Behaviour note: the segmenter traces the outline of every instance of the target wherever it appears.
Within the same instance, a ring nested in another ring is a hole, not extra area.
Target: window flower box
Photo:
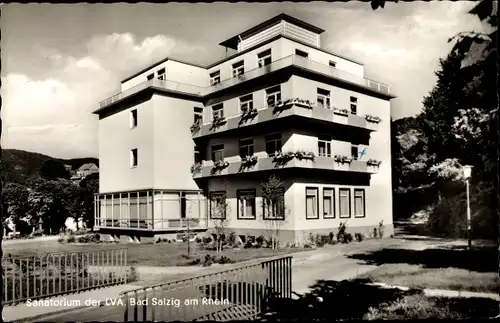
[[[299,104],[307,108],[311,109],[314,107],[315,103],[308,100],[303,99],[299,98],[290,98],[283,101],[278,101],[273,107],[273,113],[281,112],[282,111],[294,104]]]
[[[256,156],[247,156],[243,158],[242,157],[241,163],[242,167],[250,167],[254,166],[257,162],[258,161],[258,157]]]
[[[365,120],[369,122],[376,123],[377,123],[377,124],[381,122],[383,120],[379,117],[377,116],[373,116],[368,114],[366,115],[365,116]]]
[[[291,152],[288,152],[284,153],[280,152],[274,157],[273,161],[276,163],[281,164],[285,164],[287,163],[294,158],[295,158],[295,153]]]
[[[348,163],[350,164],[352,161],[352,157],[347,156],[338,154],[334,156],[334,160],[335,162],[343,164]]]
[[[242,112],[241,119],[242,121],[246,120],[251,119],[258,115],[258,113],[257,109],[254,108],[246,110],[243,114]]]
[[[377,160],[373,159],[369,159],[367,162],[367,164],[368,166],[379,167],[382,161]]]
[[[219,160],[219,161],[214,162],[214,166],[213,167],[217,169],[221,169],[225,168],[229,166],[229,163],[226,161]]]
[[[315,154],[312,152],[308,152],[300,150],[295,152],[295,158],[297,158],[299,160],[310,160],[314,161],[315,159]]]
[[[346,109],[344,109],[334,108],[333,113],[339,115],[343,116],[347,116],[349,115],[349,111]]]
[[[225,124],[228,121],[224,118],[226,117],[222,117],[214,116],[212,123],[212,129],[216,128]]]
[[[191,166],[191,173],[194,175],[200,173],[202,170],[202,164],[200,163],[196,163]]]
[[[198,122],[197,122],[192,125],[191,125],[190,129],[193,134],[198,132],[201,128],[201,124]]]

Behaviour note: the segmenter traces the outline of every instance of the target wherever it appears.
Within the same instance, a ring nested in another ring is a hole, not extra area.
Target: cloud
[[[2,78],[2,97],[3,101],[2,116],[3,125],[2,144],[3,148],[13,148],[39,152],[58,157],[70,157],[97,156],[97,129],[98,119],[92,113],[97,107],[98,102],[117,92],[120,79],[138,69],[168,55],[203,50],[203,48],[190,45],[184,42],[161,35],[146,38],[139,42],[131,33],[98,35],[91,38],[86,44],[86,52],[80,57],[69,56],[50,48],[40,48],[38,54],[45,58],[51,68],[50,76],[39,81],[25,74],[9,74]]]

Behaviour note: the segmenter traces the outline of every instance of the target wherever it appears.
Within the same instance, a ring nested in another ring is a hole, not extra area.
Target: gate
[[[214,269],[207,273],[193,277],[128,291],[121,294],[121,299],[125,307],[124,316],[124,322],[137,321],[189,321],[212,320],[218,321],[237,320],[248,320],[257,319],[264,312],[266,302],[275,297],[290,298],[292,289],[291,262],[292,256],[287,256],[254,260],[228,266],[223,269]]]

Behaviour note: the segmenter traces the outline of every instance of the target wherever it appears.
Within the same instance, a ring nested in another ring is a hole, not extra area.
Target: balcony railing
[[[277,60],[268,65],[250,70],[239,76],[228,78],[214,85],[203,87],[171,81],[164,81],[155,78],[144,82],[100,102],[100,109],[141,91],[149,87],[153,87],[185,93],[193,95],[204,96],[230,87],[235,85],[290,66],[296,66],[311,71],[346,81],[353,84],[359,85],[386,94],[390,94],[390,89],[387,85],[337,69],[328,65],[322,64],[300,56],[295,55],[291,55]]]
[[[224,123],[218,126],[214,126],[211,122],[197,125],[197,127],[192,129],[193,138],[197,138],[253,125],[260,123],[294,116],[308,118],[312,120],[318,120],[324,122],[331,122],[336,124],[365,129],[369,131],[377,131],[381,121],[375,122],[371,122],[367,121],[365,116],[355,115],[349,113],[345,114],[339,114],[336,110],[320,107],[316,105],[309,105],[292,101],[283,105],[279,112],[274,112],[274,107],[266,107],[256,110],[254,117],[243,120],[241,114],[232,115],[226,118]]]
[[[316,156],[313,160],[293,158],[285,162],[281,161],[277,161],[275,157],[269,157],[265,156],[259,157],[256,163],[250,167],[242,166],[242,162],[239,160],[228,161],[228,165],[222,168],[216,169],[212,161],[203,161],[200,171],[193,173],[193,178],[213,177],[223,175],[229,175],[261,171],[265,171],[277,169],[296,168],[325,170],[351,172],[371,174],[376,174],[379,170],[379,166],[370,165],[364,160],[353,160],[348,163],[344,163],[336,162],[333,157]]]

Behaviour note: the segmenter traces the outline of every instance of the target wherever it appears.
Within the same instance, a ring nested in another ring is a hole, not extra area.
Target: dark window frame
[[[257,212],[256,193],[256,189],[240,189],[238,190],[237,191],[237,219],[240,220],[256,220],[257,218]],[[253,207],[254,213],[253,217],[242,217],[240,213],[240,202],[241,204],[240,197],[245,193],[249,193],[253,194],[253,203],[254,203]]]
[[[350,114],[355,115],[357,115],[358,99],[359,98],[351,96],[350,99]]]
[[[336,211],[335,190],[336,192],[335,187],[323,187],[323,195],[322,193],[323,201],[323,205],[322,203],[323,211],[323,219],[335,219],[336,217]],[[332,198],[331,203],[332,213],[333,214],[325,216],[324,204],[324,200],[325,196],[328,196]],[[325,195],[325,190],[327,190],[331,191],[332,194],[330,195]]]
[[[309,53],[305,51],[299,49],[295,49],[295,55],[305,58],[309,58]]]
[[[284,187],[280,187],[281,193],[282,193],[282,197],[279,202],[281,205],[283,213],[281,217],[269,217],[269,214],[267,214],[266,209],[266,203],[264,199],[263,197],[262,199],[262,205],[263,211],[262,216],[263,214],[263,220],[268,221],[285,221],[286,219],[286,210],[285,195],[286,191]],[[277,207],[273,205],[273,209]]]
[[[324,135],[320,135],[317,139],[318,143],[318,156],[327,157],[332,157],[332,140],[331,136]],[[325,145],[325,155],[323,155],[320,151],[320,143],[324,143]]]
[[[274,157],[276,153],[277,152],[281,152],[283,147],[283,137],[282,133],[273,133],[264,136],[265,148],[265,150],[269,157]],[[269,143],[267,142],[273,142],[275,147],[277,146],[275,143],[279,141],[280,145],[280,149],[270,153],[267,148],[268,148],[267,144]],[[271,137],[276,136],[275,140]],[[279,139],[278,138],[279,135]]]
[[[224,144],[216,144],[218,145],[213,145],[209,148],[211,148],[210,153],[211,151],[211,156],[210,156],[212,161],[215,162],[216,162],[215,158],[214,157],[214,153],[217,152],[221,152],[222,158],[220,161],[224,161]]]
[[[320,219],[319,212],[319,188],[317,187],[306,186],[305,191],[305,216],[306,220],[316,220]],[[309,217],[307,211],[307,198],[313,195],[308,195],[307,191],[309,190],[314,190],[316,193],[315,198],[316,196],[316,217]]]
[[[210,219],[215,220],[225,220],[227,217],[227,209],[224,209],[224,216],[222,217],[215,217],[214,219],[212,212],[212,204],[214,200],[213,196],[222,196],[224,200],[224,202],[227,202],[227,196],[226,191],[213,191],[209,193],[209,213]]]
[[[138,167],[138,148],[135,148],[130,150],[132,159],[131,157],[130,167],[133,168]]]
[[[353,196],[354,210],[354,218],[366,218],[366,190],[364,189],[357,188],[355,189],[354,190]],[[356,215],[356,192],[362,192],[362,197],[363,201],[362,205],[363,211],[363,215]]]
[[[339,217],[340,219],[344,219],[351,218],[352,211],[351,200],[351,189],[349,188],[339,188]],[[343,215],[342,213],[341,204],[342,206],[341,199],[341,192],[345,192],[346,191],[348,192],[347,196],[348,202],[348,215]]]
[[[133,129],[137,127],[138,125],[138,110],[136,109],[134,109],[130,111],[131,123],[131,127],[129,128]]]
[[[241,158],[245,158],[247,156],[253,156],[255,153],[255,141],[253,137],[252,138],[248,138],[240,139],[239,142],[239,154]],[[248,143],[244,145],[245,149],[246,149],[251,146],[252,148],[250,149],[254,152],[250,155],[248,155],[242,156],[242,148],[243,150],[242,143],[244,143],[246,141],[250,141],[251,139],[251,144]]]

